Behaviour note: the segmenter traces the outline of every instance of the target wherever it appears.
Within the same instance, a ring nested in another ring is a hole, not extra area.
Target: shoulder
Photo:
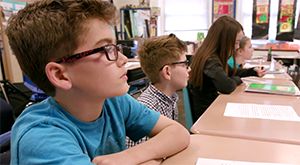
[[[234,65],[234,61],[233,57],[230,57],[228,61],[229,67],[230,65],[233,69]]]
[[[42,102],[32,105],[24,110],[21,114],[17,119],[15,123],[13,128],[17,128],[21,130],[30,127],[39,123],[46,122],[48,117],[49,118],[52,115],[54,115],[56,111],[56,107],[53,105],[53,101],[54,101],[52,97],[49,97],[49,98],[45,100]]]
[[[84,163],[88,162],[83,159],[75,159],[74,156],[76,154],[78,158],[78,153],[82,153],[83,149],[79,147],[78,141],[80,141],[80,134],[74,134],[76,129],[71,130],[67,130],[59,126],[45,123],[43,124],[34,125],[26,130],[22,135],[18,136],[12,136],[11,143],[11,155],[13,164],[41,164],[41,162],[48,162],[49,164],[53,164],[55,159],[55,164],[62,164],[67,158],[69,156],[78,163],[79,162]],[[73,164],[70,159],[69,163]]]
[[[208,70],[215,69],[220,66],[222,66],[219,59],[217,55],[211,55],[205,63],[205,65],[204,70]]]
[[[163,97],[164,94],[152,85],[149,85],[146,90],[142,93],[141,94],[137,99],[137,101],[145,105],[150,109],[155,109],[159,108],[159,103],[163,101],[164,100]]]
[[[31,106],[24,110],[22,114],[18,117],[12,129],[12,137],[11,141],[12,151],[12,156],[16,156],[17,152],[21,152],[25,154],[23,151],[27,149],[40,149],[44,148],[50,145],[45,145],[48,144],[55,145],[58,139],[66,138],[60,135],[67,135],[69,139],[73,137],[65,132],[70,132],[68,128],[73,128],[72,132],[76,131],[72,124],[69,120],[64,114],[59,107],[55,105],[53,98],[50,97],[42,102]],[[54,144],[50,142],[45,139],[53,139]],[[57,133],[62,132],[64,133]]]
[[[213,54],[207,59],[206,64],[215,63],[220,63],[219,57],[215,54]]]

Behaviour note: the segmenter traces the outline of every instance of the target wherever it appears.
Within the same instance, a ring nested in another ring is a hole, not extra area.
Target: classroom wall
[[[4,49],[2,58],[3,62],[3,65],[5,73],[6,79],[8,79],[13,83],[19,82],[23,82],[23,78],[21,69],[20,68],[16,58],[11,51],[9,46],[7,37],[4,33],[4,24],[2,24],[2,22],[7,22],[3,19],[5,18],[1,18],[1,34],[2,45],[3,49]],[[16,1],[22,2],[26,2],[35,1],[33,0],[13,0]],[[3,79],[2,73],[0,79]],[[0,0],[1,3],[3,1],[1,0]],[[2,10],[1,11],[2,13]]]
[[[139,4],[139,0],[113,0],[114,3],[119,10],[122,6],[126,6],[126,4],[138,5]]]
[[[16,82],[23,82],[23,78],[22,73],[15,57],[16,56],[11,55],[10,57],[11,65],[13,66],[12,68],[13,78],[11,81],[15,83]],[[236,8],[236,19],[242,23],[243,21],[243,10],[242,12],[243,6],[243,1],[241,0],[237,0]],[[113,0],[114,3],[118,9],[127,4],[139,5],[139,0]],[[158,20],[158,30],[157,28],[158,35],[160,35],[164,34],[164,17],[162,16],[160,16]],[[161,13],[164,13],[164,9],[163,11],[164,5],[164,0],[150,0],[150,6],[156,6],[161,7]],[[211,13],[212,12],[208,13],[208,17],[211,18]],[[209,4],[212,4],[212,0],[208,0],[209,2]],[[27,0],[18,0],[21,1],[29,1]],[[298,2],[298,8],[299,6],[300,2],[299,4]],[[211,8],[212,7],[211,5],[209,7]],[[0,71],[0,75],[1,77],[1,73]],[[33,1],[35,0],[31,0]]]
[[[11,67],[12,78],[10,78],[10,80],[12,83],[16,83],[23,82],[23,75],[16,58],[14,55],[8,55],[9,59],[5,61],[10,61]],[[114,3],[118,9],[127,4],[139,5],[139,0],[114,0]],[[32,1],[30,0],[17,0],[15,1],[25,2]],[[2,76],[1,67],[0,70],[0,80],[2,80]],[[10,77],[9,76],[6,72],[6,78]]]
[[[11,81],[13,83],[23,82],[23,75],[20,67],[15,56],[14,55],[10,55],[10,59],[12,68],[12,73],[13,79],[9,81]],[[7,79],[7,76],[6,77]]]

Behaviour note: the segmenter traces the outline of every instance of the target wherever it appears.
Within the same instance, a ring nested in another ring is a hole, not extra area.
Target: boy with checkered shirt
[[[145,42],[138,51],[138,55],[142,69],[151,82],[145,91],[139,96],[137,100],[147,106],[148,108],[158,112],[163,115],[173,120],[178,121],[178,111],[176,101],[177,103],[178,97],[176,91],[185,87],[187,83],[189,76],[188,72],[190,71],[186,57],[185,53],[187,48],[185,42],[184,42],[177,38],[174,34],[171,34],[146,40]],[[133,141],[128,136],[126,139],[126,144],[128,148],[132,147],[136,145],[144,142],[150,139],[147,135],[141,139],[137,141]]]

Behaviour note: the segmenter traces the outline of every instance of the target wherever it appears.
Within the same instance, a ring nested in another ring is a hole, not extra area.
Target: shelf
[[[152,8],[122,8],[119,10],[126,10],[124,11],[133,10],[150,10]]]

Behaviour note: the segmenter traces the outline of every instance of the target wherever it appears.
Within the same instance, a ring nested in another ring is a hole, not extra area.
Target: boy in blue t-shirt
[[[128,88],[125,64],[127,63],[127,59],[122,53],[122,47],[116,43],[111,26],[115,24],[117,16],[117,10],[111,3],[99,0],[66,1],[62,0],[44,0],[29,4],[15,15],[10,18],[6,32],[8,36],[10,45],[16,56],[22,70],[26,76],[50,97],[42,102],[25,109],[16,121],[12,129],[11,150],[11,164],[120,164],[124,165],[145,164],[160,164],[163,158],[174,154],[186,148],[189,143],[189,132],[179,124],[149,109],[126,94]],[[126,150],[125,139],[126,135],[135,141],[146,135],[153,137],[148,141],[138,146]]]

